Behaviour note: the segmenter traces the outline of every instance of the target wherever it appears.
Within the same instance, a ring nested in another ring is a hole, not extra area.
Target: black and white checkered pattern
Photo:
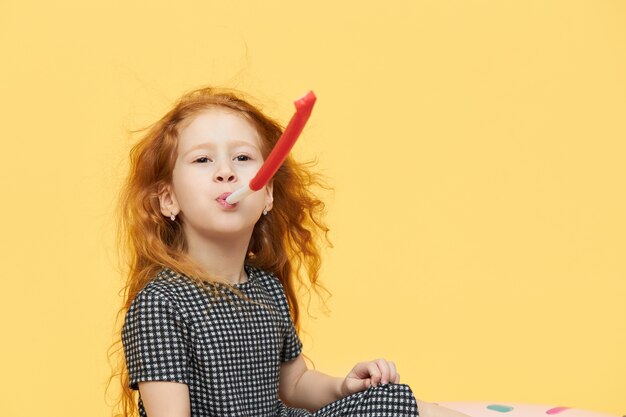
[[[358,416],[377,417],[398,417],[419,416],[416,401],[411,390],[408,385],[400,384],[384,384],[376,387],[372,387],[334,402],[322,408],[312,415],[315,417],[354,417]]]
[[[166,267],[136,296],[126,315],[122,338],[130,379],[130,388],[137,389],[140,381],[173,381],[187,384],[190,392],[191,413],[193,417],[258,416],[294,417],[311,416],[306,410],[288,408],[278,399],[278,388],[280,363],[294,359],[301,353],[302,345],[295,331],[283,287],[275,276],[259,269],[246,265],[248,281],[236,287],[254,302],[245,301],[231,293],[216,302],[189,280]],[[352,395],[325,406],[312,416],[318,417],[355,416],[416,416],[418,410],[409,386],[387,384]],[[141,416],[147,416],[140,398],[138,406]]]

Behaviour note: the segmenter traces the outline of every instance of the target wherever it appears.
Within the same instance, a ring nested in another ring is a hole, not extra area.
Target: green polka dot
[[[488,409],[495,411],[504,413],[509,412],[513,410],[513,407],[503,405],[493,404],[492,405],[488,405],[487,408]]]

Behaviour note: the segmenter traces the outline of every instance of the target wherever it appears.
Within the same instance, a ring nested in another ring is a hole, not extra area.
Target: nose
[[[214,177],[214,182],[223,182],[228,183],[235,182],[237,178],[234,172],[228,163],[222,163],[215,172]]]

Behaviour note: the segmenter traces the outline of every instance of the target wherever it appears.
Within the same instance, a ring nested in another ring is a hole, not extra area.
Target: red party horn
[[[304,96],[294,102],[296,108],[296,112],[292,117],[287,126],[266,160],[255,176],[250,180],[249,184],[237,190],[227,197],[225,201],[229,204],[235,204],[254,192],[259,190],[267,184],[281,166],[298,138],[310,116],[316,97],[312,90]]]

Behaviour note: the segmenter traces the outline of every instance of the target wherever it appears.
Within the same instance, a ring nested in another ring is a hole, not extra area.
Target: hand
[[[384,384],[389,383],[399,383],[400,379],[400,375],[398,374],[394,363],[383,359],[378,360],[358,363],[346,377],[342,384],[341,389],[342,396],[346,396],[366,389],[372,386],[376,386],[380,383]]]

